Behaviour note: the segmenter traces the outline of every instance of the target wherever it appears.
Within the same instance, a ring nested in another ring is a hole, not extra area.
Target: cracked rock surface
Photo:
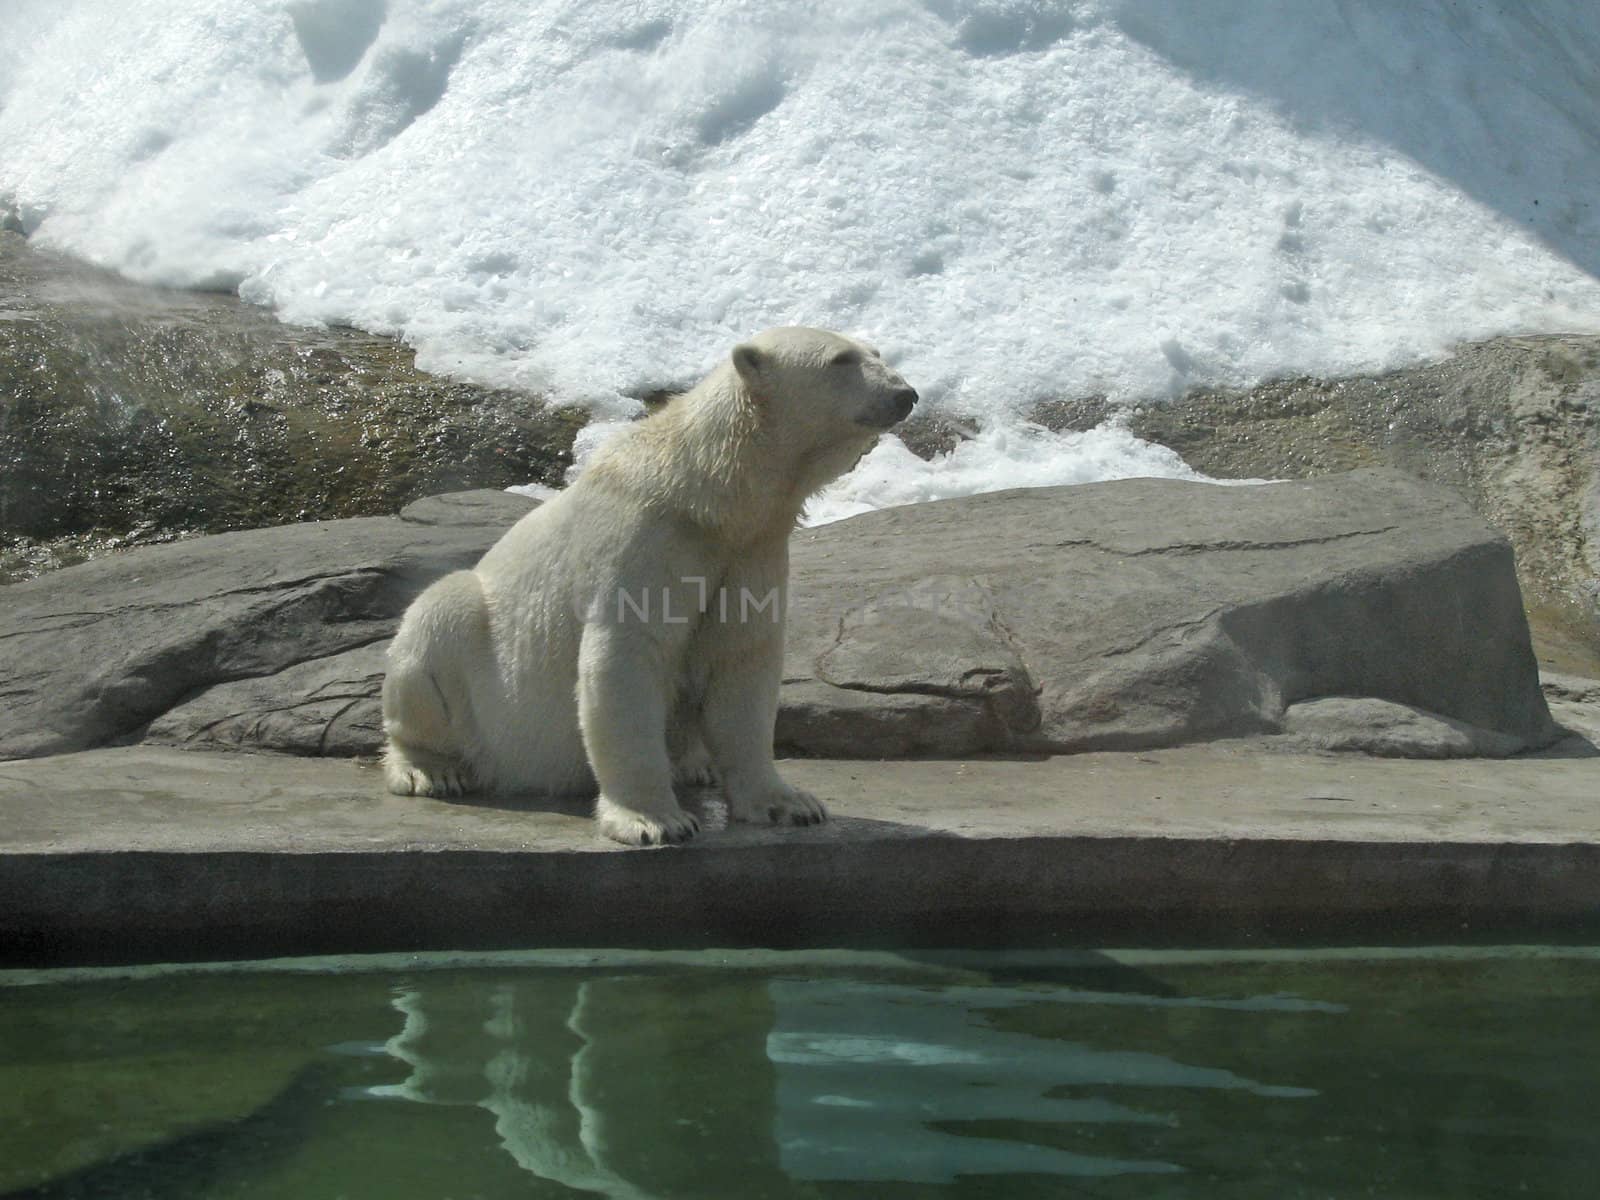
[[[1540,685],[1509,546],[1451,493],[1387,470],[1244,488],[1151,479],[1007,492],[880,511],[795,535],[779,751],[824,757],[893,758],[1155,747],[1224,737],[1285,733],[1295,744],[1422,756],[1511,754],[1557,736]],[[210,536],[100,559],[4,589],[0,617],[0,757],[28,757],[133,741],[335,755],[375,753],[381,742],[378,702],[384,647],[408,601],[432,578],[472,563],[532,502],[500,492],[473,492],[421,500],[393,518],[361,518]]]
[[[451,524],[435,516],[440,500],[417,502],[426,523],[402,516],[345,519],[213,535],[98,559],[4,588],[0,605],[0,757],[14,758],[66,752],[141,738],[288,750],[301,753],[355,753],[372,747],[379,734],[373,720],[384,646],[407,604],[434,577],[471,564],[529,504],[508,494],[474,492],[447,499],[449,508],[472,517],[469,524]]]
[[[793,552],[794,585],[779,745],[794,754],[879,756],[1128,749],[1285,731],[1290,706],[1328,697],[1378,699],[1448,721],[1456,736],[1441,739],[1436,720],[1397,721],[1384,705],[1351,708],[1328,746],[1382,744],[1387,754],[1504,754],[1550,742],[1554,730],[1542,695],[1509,546],[1452,494],[1391,471],[1361,471],[1317,480],[1234,488],[1155,479],[1007,492],[881,511],[798,535]],[[1363,715],[1375,726],[1371,739],[1358,736]]]

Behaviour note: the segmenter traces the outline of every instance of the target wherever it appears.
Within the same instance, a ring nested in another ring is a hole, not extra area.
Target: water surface
[[[0,974],[0,1196],[327,1198],[676,1197],[1425,1197],[1586,1195],[1600,1161],[1592,1098],[1600,1052],[1600,952],[1519,948],[1499,950],[962,954],[557,952],[482,956],[407,956],[194,967]]]

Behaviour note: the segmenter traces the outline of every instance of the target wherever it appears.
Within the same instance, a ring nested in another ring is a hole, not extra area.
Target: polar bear
[[[788,540],[808,496],[852,467],[881,433],[910,413],[918,395],[868,344],[836,333],[796,326],[768,330],[739,345],[702,383],[604,445],[575,484],[524,517],[471,569],[434,582],[408,609],[391,646],[383,692],[386,785],[395,793],[450,796],[476,791],[596,794],[595,816],[604,835],[634,846],[683,841],[700,828],[674,797],[674,780],[702,782],[714,769],[733,819],[805,826],[827,819],[822,803],[781,780],[772,761],[787,600]]]

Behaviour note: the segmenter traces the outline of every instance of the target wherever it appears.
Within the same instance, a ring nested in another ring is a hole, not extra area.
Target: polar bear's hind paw
[[[673,782],[677,785],[690,788],[713,787],[717,785],[718,779],[709,754],[702,746],[695,746],[688,751],[673,764]]]

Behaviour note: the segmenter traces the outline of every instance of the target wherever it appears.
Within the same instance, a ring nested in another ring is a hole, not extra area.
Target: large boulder
[[[380,735],[367,714],[381,680],[381,650],[409,601],[434,577],[471,564],[531,502],[499,491],[420,501],[395,517],[354,518],[208,536],[97,559],[0,590],[0,758],[27,757],[89,748],[137,736],[154,720],[174,739],[203,744],[227,743],[310,753],[369,749]],[[305,732],[308,712],[327,713],[330,730],[367,720],[366,733],[353,739],[320,729],[302,739],[284,731]],[[329,696],[329,675],[340,675],[350,653],[367,650],[360,676]]]
[[[1386,753],[1506,753],[1548,743],[1556,734],[1542,695],[1509,546],[1451,493],[1390,471],[1363,471],[1313,481],[1230,487],[1156,479],[1005,492],[875,512],[798,536],[793,556],[796,584],[778,742],[795,753],[873,756],[1135,748],[1284,730],[1298,706],[1329,697],[1374,698],[1442,717],[1471,732],[1441,738],[1436,724],[1395,722],[1392,709],[1365,708],[1382,725]],[[1332,736],[1325,711],[1291,723],[1303,744],[1352,747],[1347,712]]]
[[[1392,472],[1367,471],[1317,480],[1237,488],[1157,479],[1007,492],[886,510],[797,534],[779,744],[786,753],[877,758],[1152,747],[1229,736],[1276,733],[1299,745],[1413,755],[1506,754],[1549,742],[1556,733],[1540,688],[1509,547],[1452,494]],[[500,493],[473,493],[415,504],[398,518],[358,519],[209,537],[92,562],[0,591],[0,756],[34,756],[128,739],[338,755],[377,751],[383,644],[407,602],[428,579],[473,561],[529,503]]]

